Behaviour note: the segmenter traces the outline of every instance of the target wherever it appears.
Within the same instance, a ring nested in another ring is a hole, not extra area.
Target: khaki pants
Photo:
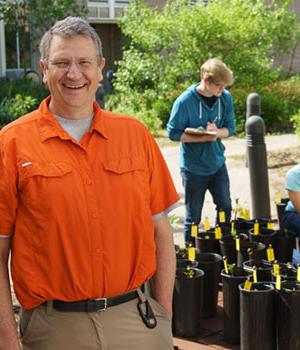
[[[157,320],[157,325],[153,330],[146,327],[141,318],[137,308],[138,299],[133,300],[98,312],[64,312],[58,311],[53,308],[52,302],[48,302],[46,306],[42,306],[29,310],[22,310],[20,322],[20,331],[22,336],[23,350],[82,350],[173,350],[171,328],[171,319],[162,306],[152,299],[147,296]]]

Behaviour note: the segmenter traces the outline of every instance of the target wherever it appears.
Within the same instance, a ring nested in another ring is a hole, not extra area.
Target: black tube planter
[[[278,263],[280,270],[281,280],[284,281],[296,281],[297,277],[297,270],[293,265],[284,263]],[[274,273],[274,268],[272,271],[273,282],[277,281],[276,280],[276,276]]]
[[[176,259],[176,268],[178,269],[183,268],[187,268],[185,267],[190,266],[191,268],[195,268],[198,267],[198,263],[195,259],[195,261],[192,261],[188,259]]]
[[[248,260],[257,260],[265,258],[266,252],[265,253],[266,245],[260,242],[253,242],[245,240],[241,240],[243,241],[240,241],[240,249],[237,254],[237,266],[242,267],[244,262]]]
[[[292,262],[293,256],[293,249],[295,248],[296,242],[296,234],[292,231],[286,229],[282,230],[278,230],[276,235],[277,243],[275,253],[275,259],[281,262]]]
[[[258,222],[260,227],[264,227],[267,228],[268,222],[271,220],[267,218],[259,218],[257,219],[246,220],[245,224],[246,226],[246,228],[249,232],[249,230],[254,228],[254,224],[257,222]]]
[[[239,344],[240,340],[240,304],[239,291],[238,287],[241,283],[245,282],[248,276],[250,276],[250,272],[245,271],[243,268],[235,267],[230,271],[230,275],[226,273],[223,269],[221,273],[222,278],[223,290],[223,333],[225,341],[231,344]]]
[[[259,230],[259,234],[255,235],[254,233],[254,229],[250,229],[249,232],[249,237],[250,241],[254,241],[263,243],[266,247],[266,250],[270,245],[273,247],[275,255],[275,259],[277,260],[276,252],[277,250],[277,233],[275,230],[266,228],[267,227],[260,227]],[[265,255],[264,258],[267,259],[267,251],[265,251]]]
[[[177,269],[176,272],[175,283],[173,297],[173,332],[176,336],[185,337],[192,337],[196,336],[200,333],[202,313],[204,278],[204,273],[201,269],[192,268],[192,270],[195,274],[193,278],[189,278],[184,274],[187,269]]]
[[[222,267],[222,258],[220,255],[212,253],[201,253],[197,253],[196,258],[198,262],[198,268],[204,271],[205,275],[204,276],[203,305],[202,316],[204,318],[210,318],[215,316],[217,312],[218,294],[220,274]]]
[[[244,233],[248,231],[245,219],[241,218],[237,218],[234,222],[234,226],[236,233]],[[231,234],[232,223],[224,222],[226,223],[219,223],[220,228],[221,227],[223,235]]]
[[[251,290],[244,289],[244,284],[239,284],[240,296],[240,317],[241,335],[240,339],[241,343],[241,350],[276,350],[275,315],[275,291],[272,284],[257,283],[253,283]]]
[[[273,265],[269,262],[265,260],[248,260],[243,263],[243,268],[247,271],[253,273],[254,266],[255,268],[256,266],[257,276],[257,281],[260,282],[270,282],[273,280],[272,273],[273,269]]]
[[[236,242],[236,238],[238,238],[242,241],[247,241],[249,237],[245,234],[238,234],[237,236],[227,235],[223,235],[222,239],[219,241],[221,253],[222,255],[227,257],[227,262],[230,264],[237,264],[237,259]]]
[[[300,350],[300,312],[299,314],[300,306],[300,283],[295,281],[287,281],[282,283],[281,289],[276,291],[276,303],[277,323],[276,327],[277,333],[277,350]]]
[[[215,238],[215,232],[213,231],[200,231],[197,236],[195,240],[195,244],[197,249],[202,253],[210,253],[221,254],[219,242],[219,240]]]
[[[287,204],[289,200],[289,198],[283,198],[280,203],[276,203],[277,215],[280,230],[284,230],[283,224],[283,220],[282,222],[284,212]]]

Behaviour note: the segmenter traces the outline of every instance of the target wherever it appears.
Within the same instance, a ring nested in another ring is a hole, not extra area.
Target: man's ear
[[[39,63],[40,68],[42,72],[42,80],[45,85],[47,82],[47,67],[44,61],[42,60],[40,60]]]
[[[98,63],[99,77],[99,81],[100,83],[103,79],[103,70],[105,66],[106,60],[105,62],[105,58],[101,58],[103,59]]]

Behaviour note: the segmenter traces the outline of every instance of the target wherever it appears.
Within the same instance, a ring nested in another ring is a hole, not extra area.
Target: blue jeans
[[[300,214],[296,213],[298,212],[290,211],[285,211],[283,215],[283,219],[282,220],[284,228],[285,228],[292,231],[296,233],[299,238],[300,236]]]
[[[216,173],[208,176],[203,176],[192,173],[184,169],[181,169],[181,174],[185,191],[185,213],[184,230],[185,242],[191,242],[191,225],[194,223],[198,225],[200,223],[202,210],[205,194],[207,190],[211,193],[217,212],[216,222],[218,222],[218,212],[222,210],[225,212],[226,221],[229,222],[231,218],[231,212],[232,208],[231,203],[229,178],[227,169],[225,163]]]

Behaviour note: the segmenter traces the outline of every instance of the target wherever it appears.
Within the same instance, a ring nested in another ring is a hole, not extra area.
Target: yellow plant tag
[[[217,226],[215,228],[215,239],[216,239],[220,240],[222,237],[221,227]]]
[[[278,276],[276,275],[280,274],[280,269],[279,264],[275,263],[273,265],[273,271],[275,276]]]
[[[249,290],[250,292],[252,285],[251,281],[247,280],[246,280],[244,284],[244,288],[245,290]]]
[[[254,233],[253,231],[254,235],[258,235],[259,233],[259,223],[256,221],[254,224]]]
[[[222,209],[219,213],[219,221],[220,223],[224,223],[226,221],[225,218],[225,213]]]
[[[204,227],[205,231],[209,231],[210,229],[210,224],[208,218],[209,217],[205,217],[204,223]]]
[[[272,246],[268,246],[270,247],[267,249],[267,257],[268,261],[272,262],[273,261],[275,260],[274,252],[274,248],[273,250]]]
[[[231,234],[234,235],[235,233],[235,223],[233,220],[231,223]]]
[[[244,214],[245,216],[243,208],[241,206],[238,211],[239,215],[240,218],[244,218]]]
[[[275,195],[275,203],[279,204],[280,202],[281,204],[281,196],[279,192],[276,192]]]
[[[276,289],[279,290],[281,289],[281,276],[279,273],[276,277]]]
[[[244,210],[244,219],[246,220],[250,220],[250,211],[248,208]]]
[[[300,266],[298,266],[297,269],[297,281],[299,281],[300,283]]]
[[[257,271],[255,267],[253,269],[253,282],[256,283],[257,281]]]
[[[191,236],[193,237],[197,237],[198,233],[198,225],[194,224],[192,224],[191,229]]]
[[[236,241],[236,251],[240,251],[240,238],[237,238]]]
[[[188,250],[188,259],[192,261],[195,261],[196,259],[196,248],[194,247],[189,247]]]
[[[228,266],[227,262],[227,258],[223,258],[224,268],[226,274],[229,274]]]
[[[273,224],[270,220],[267,224],[267,229],[273,230],[271,229],[273,229]]]

